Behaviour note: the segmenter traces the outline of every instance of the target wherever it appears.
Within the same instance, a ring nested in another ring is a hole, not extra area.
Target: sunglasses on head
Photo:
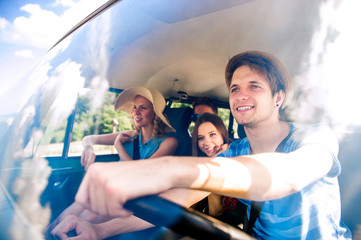
[[[196,122],[195,121],[201,116],[198,114],[192,114],[192,118],[191,116],[192,120],[192,121]]]

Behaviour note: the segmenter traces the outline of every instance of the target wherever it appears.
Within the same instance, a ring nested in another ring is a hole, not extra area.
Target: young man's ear
[[[276,99],[275,97],[276,102],[275,103],[275,107],[281,107],[283,102],[284,102],[285,98],[285,92],[282,90],[278,91],[276,94]]]

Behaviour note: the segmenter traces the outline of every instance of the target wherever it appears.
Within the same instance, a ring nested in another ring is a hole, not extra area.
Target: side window
[[[82,138],[87,135],[112,133],[119,131],[132,129],[132,123],[129,114],[122,111],[114,111],[114,103],[118,93],[106,91],[102,96],[102,101],[96,98],[100,96],[95,95],[93,90],[87,89],[83,89],[79,95],[72,132],[72,137],[68,154],[68,156],[80,156],[83,149],[81,142]],[[42,157],[58,157],[62,156],[66,131],[68,121],[66,116],[65,119],[56,127],[47,126],[46,131],[38,134],[36,132],[31,135],[27,145],[24,150],[25,157],[32,157],[35,153]],[[109,154],[117,152],[112,146],[97,145],[93,147],[96,154]],[[93,102],[99,102],[96,104]]]
[[[114,103],[118,93],[112,92],[106,92],[103,97],[103,104],[98,107],[92,107],[92,97],[93,95],[89,89],[80,95],[78,105],[76,112],[72,135],[72,139],[69,151],[69,156],[80,156],[83,148],[81,141],[84,136],[96,134],[105,134],[117,132],[123,130],[128,130],[132,129],[131,118],[128,113],[121,111],[114,111]],[[94,150],[95,154],[99,155],[102,154],[111,154],[116,152],[113,146],[95,145]]]
[[[29,140],[27,144],[24,148],[24,157],[31,158],[35,156],[35,154],[41,157],[55,157],[62,156],[63,148],[64,144],[65,130],[66,132],[67,119],[61,122],[60,126],[55,127],[51,126],[47,127],[45,131],[38,130],[34,131],[29,137]]]
[[[224,108],[220,108],[219,106],[218,110],[218,114],[221,118],[225,124],[226,128],[229,129],[230,127],[232,128],[233,136],[230,136],[231,138],[236,139],[238,138],[238,134],[237,131],[238,125],[236,121],[234,119],[230,124],[230,113],[231,115],[230,109]]]

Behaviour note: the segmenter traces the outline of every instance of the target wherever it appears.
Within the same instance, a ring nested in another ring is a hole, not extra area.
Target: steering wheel
[[[217,239],[221,240],[234,239],[242,239],[247,240],[254,239],[247,234],[229,225],[209,216],[194,210],[185,208],[165,199],[155,196],[146,196],[140,198],[134,199],[127,202],[124,207],[134,213],[134,215],[144,220],[157,226],[162,226],[172,230],[177,233],[197,239]]]

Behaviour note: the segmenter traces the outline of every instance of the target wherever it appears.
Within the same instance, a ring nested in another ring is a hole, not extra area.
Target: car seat
[[[246,134],[243,126],[242,125],[238,125],[237,130],[238,135],[239,139],[245,138],[246,136]]]
[[[175,137],[178,141],[178,147],[174,155],[177,156],[192,156],[192,141],[188,129],[191,122],[191,118],[193,111],[193,109],[189,107],[182,107],[178,108],[167,108],[163,111],[172,126],[177,132],[171,132],[166,135],[168,136]]]

